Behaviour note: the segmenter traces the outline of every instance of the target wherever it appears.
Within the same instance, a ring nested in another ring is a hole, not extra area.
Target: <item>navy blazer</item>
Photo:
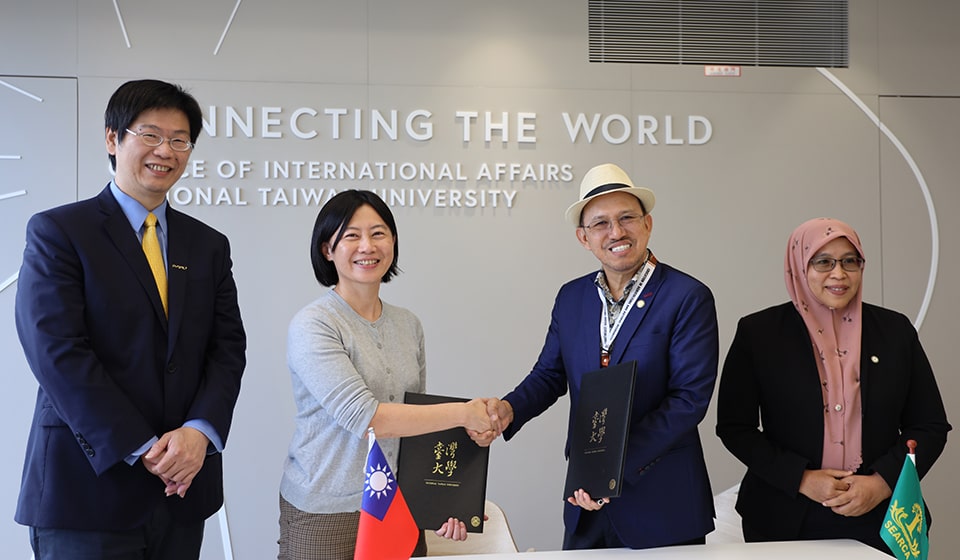
[[[646,548],[672,544],[702,537],[714,529],[713,498],[697,426],[705,416],[717,377],[719,346],[715,301],[707,286],[660,261],[640,297],[644,306],[632,308],[612,346],[611,365],[637,359],[638,365],[622,495],[603,507],[623,543],[632,548]],[[600,341],[599,324],[603,309],[592,274],[571,281],[560,289],[553,308],[551,322],[541,354],[531,373],[505,398],[514,409],[514,420],[504,433],[508,440],[528,421],[542,413],[570,389],[569,436],[583,375],[600,368]],[[575,532],[582,509],[565,502],[564,519],[567,533]]]
[[[812,507],[823,508],[798,492],[804,469],[821,469],[824,431],[822,392],[812,344],[801,316],[789,302],[742,317],[724,364],[718,392],[717,433],[726,447],[748,468],[738,494],[737,509],[744,521],[773,540],[792,540],[798,537],[806,515]],[[950,427],[932,370],[910,319],[899,313],[863,302],[860,371],[862,415],[862,464],[857,474],[879,473],[893,490],[906,457],[906,440],[917,440],[916,466],[922,478],[943,450]],[[878,532],[889,501],[885,500],[870,512]]]
[[[29,526],[89,530],[119,530],[142,525],[155,507],[166,500],[176,520],[195,522],[214,514],[223,502],[220,453],[209,454],[184,498],[164,496],[164,484],[138,461],[132,467],[123,460],[149,440],[194,419],[206,419],[226,442],[245,364],[245,334],[242,326],[227,237],[200,222],[168,206],[168,291],[169,319],[165,316],[153,276],[136,234],[107,186],[98,196],[36,214],[29,220],[16,298],[16,326],[29,365],[40,385],[27,447],[16,521]]]

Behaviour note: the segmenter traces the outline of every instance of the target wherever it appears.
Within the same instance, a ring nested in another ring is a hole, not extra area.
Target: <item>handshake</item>
[[[506,428],[513,421],[513,409],[509,402],[495,398],[476,398],[466,403],[466,416],[463,425],[471,439],[480,446],[485,447],[490,445]]]

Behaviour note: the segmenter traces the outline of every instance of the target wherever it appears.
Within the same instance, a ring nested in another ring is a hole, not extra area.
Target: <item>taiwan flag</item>
[[[417,544],[420,532],[399,489],[396,479],[371,429],[367,434],[371,441],[364,475],[365,479],[354,560],[384,560],[409,559]]]

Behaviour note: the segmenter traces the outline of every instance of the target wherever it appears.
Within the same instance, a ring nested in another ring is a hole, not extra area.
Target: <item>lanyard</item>
[[[634,306],[653,272],[656,264],[655,260],[650,258],[648,252],[648,258],[640,269],[638,278],[611,326],[608,320],[609,312],[609,304],[601,288],[597,287],[603,306],[600,323],[601,351],[601,368],[609,365],[611,347],[628,314]]]

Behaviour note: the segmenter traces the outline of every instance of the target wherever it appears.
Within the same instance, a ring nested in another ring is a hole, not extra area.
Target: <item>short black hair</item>
[[[393,262],[380,281],[387,283],[399,272],[398,259],[399,254],[397,228],[394,217],[386,203],[377,195],[371,191],[345,190],[332,197],[321,209],[316,219],[311,238],[310,255],[315,275],[319,283],[324,286],[332,286],[338,283],[339,277],[334,263],[326,258],[323,252],[323,244],[336,234],[336,237],[329,248],[332,253],[343,236],[343,227],[350,221],[361,206],[368,205],[373,208],[390,229],[394,239]]]
[[[145,111],[153,109],[178,109],[186,115],[190,128],[190,141],[195,143],[202,128],[202,111],[197,100],[178,85],[158,80],[146,79],[126,82],[115,91],[109,100],[104,116],[105,128],[116,132],[118,144],[126,134],[126,129]],[[116,159],[114,154],[108,154],[112,167],[116,169]]]

